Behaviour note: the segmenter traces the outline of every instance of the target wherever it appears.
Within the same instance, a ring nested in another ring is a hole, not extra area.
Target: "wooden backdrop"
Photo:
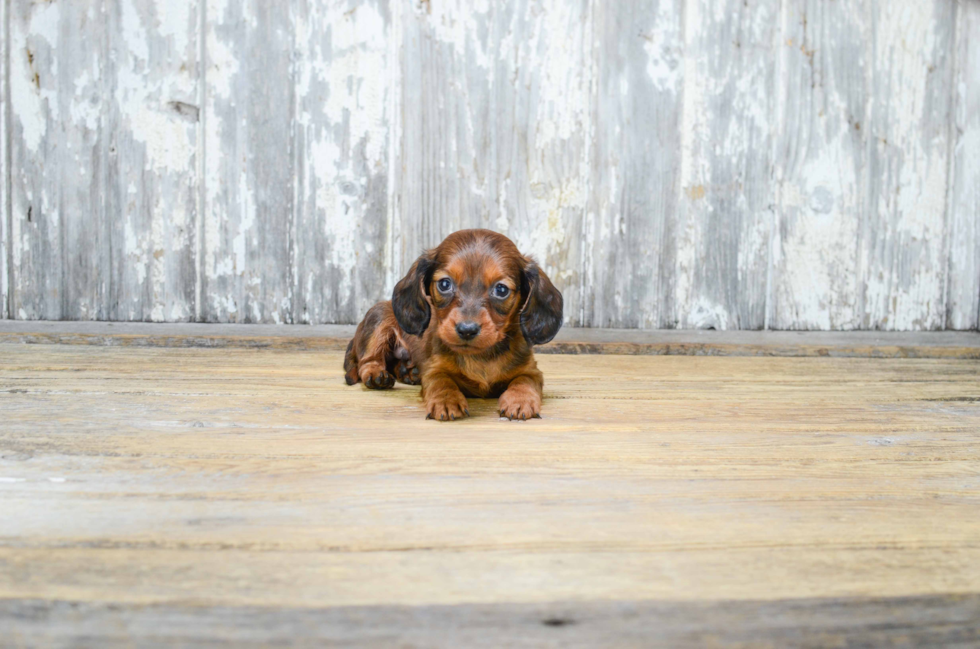
[[[503,231],[540,260],[566,295],[567,323],[587,326],[812,329],[961,329],[977,327],[980,301],[980,0],[404,0],[0,0],[3,37],[0,129],[3,217],[0,221],[0,316],[13,318],[247,322],[350,323],[383,297],[418,253],[457,228],[480,226]]]

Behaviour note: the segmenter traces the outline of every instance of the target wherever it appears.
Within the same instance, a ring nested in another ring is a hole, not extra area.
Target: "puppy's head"
[[[561,294],[533,261],[523,256],[506,236],[487,230],[463,230],[450,235],[436,248],[425,253],[414,263],[409,272],[396,286],[392,298],[392,305],[398,323],[407,334],[420,335],[431,325],[443,343],[457,353],[474,354],[484,351],[519,331],[530,344],[542,344],[551,340],[561,327],[563,303]]]

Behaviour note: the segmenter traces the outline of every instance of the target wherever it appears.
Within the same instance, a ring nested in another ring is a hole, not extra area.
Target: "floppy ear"
[[[520,316],[520,325],[523,335],[530,344],[544,344],[553,339],[561,327],[563,318],[563,296],[533,260],[526,259],[522,275],[522,291],[526,297]]]
[[[405,277],[396,284],[392,296],[392,308],[396,319],[402,330],[411,335],[421,335],[427,327],[430,319],[430,308],[426,299],[426,295],[431,276],[435,268],[435,263],[431,252],[426,252],[415,261]]]

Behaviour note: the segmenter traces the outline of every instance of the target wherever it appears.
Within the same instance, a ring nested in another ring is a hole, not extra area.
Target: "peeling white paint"
[[[54,86],[58,71],[58,58],[50,54],[57,51],[59,40],[60,8],[58,3],[44,3],[33,6],[29,22],[25,25],[19,20],[11,20],[11,74],[10,82],[12,111],[16,121],[15,130],[19,124],[22,139],[28,150],[36,154],[47,131],[46,113],[55,121],[59,119],[59,106]],[[51,64],[47,69],[39,69],[45,60]],[[42,79],[41,72],[45,73]]]
[[[4,37],[0,42],[0,117],[0,154],[0,202],[0,319],[12,318],[13,314],[8,308],[8,290],[10,286],[10,278],[8,278],[8,244],[13,241],[7,220],[8,190],[8,154],[10,142],[7,126],[8,105],[7,78],[8,67],[5,63],[10,60],[9,43],[6,34],[8,23],[8,3],[2,2],[0,6],[0,28],[4,29]]]
[[[200,313],[211,320],[356,321],[374,299],[384,298],[411,258],[456,227],[489,226],[507,233],[565,288],[570,321],[596,325],[757,327],[760,299],[769,325],[793,328],[923,328],[976,326],[980,299],[978,102],[972,75],[980,48],[969,41],[980,22],[974,3],[957,3],[957,20],[943,1],[877,3],[858,13],[834,3],[659,1],[644,6],[517,0],[390,3],[361,0],[293,0],[288,12],[269,15],[259,1],[203,0],[208,23],[200,35],[196,1],[124,0],[105,9],[14,0],[10,18],[10,134],[20,167],[11,170],[13,211],[8,279],[0,251],[0,284],[15,286],[10,316],[61,317],[60,241],[94,246],[100,227],[112,228],[113,258],[122,273],[106,297],[107,278],[91,272],[71,306],[71,317],[106,317],[102,300],[118,300],[119,318],[188,319],[196,308],[181,291],[189,279],[202,281]],[[84,212],[99,203],[97,182],[116,182],[105,227]],[[78,42],[73,22],[119,31],[92,38],[92,49],[65,56]],[[198,88],[200,37],[207,51],[207,89]],[[203,264],[188,252],[200,243]],[[112,133],[114,151],[98,133]],[[292,105],[291,117],[274,109]]]
[[[127,222],[125,228],[125,240],[124,245],[128,263],[133,263],[137,273],[137,280],[140,285],[144,284],[146,279],[146,265],[148,256],[145,246],[145,238],[138,239],[135,231],[131,223]]]
[[[673,6],[667,2],[663,2],[658,5],[657,16],[652,29],[648,33],[642,34],[644,41],[644,49],[647,55],[646,73],[655,86],[662,91],[677,92],[682,76],[682,65],[683,53],[680,29],[680,23],[673,14]],[[628,85],[622,94],[628,94]]]
[[[977,72],[980,68],[980,39],[976,38],[980,31],[980,2],[965,2],[958,5],[954,79],[955,87],[953,121],[951,131],[953,135],[951,160],[948,245],[947,250],[947,326],[956,329],[976,328],[980,322],[980,86],[977,82]]]
[[[864,277],[867,326],[889,329],[932,329],[943,325],[944,231],[948,161],[947,127],[942,122],[935,137],[928,137],[923,129],[948,117],[945,109],[935,116],[928,113],[931,74],[948,51],[950,32],[937,25],[936,12],[947,3],[933,2],[883,4],[875,14],[877,38],[871,43],[874,91],[870,93],[870,114],[882,125],[873,132],[877,139],[872,148],[872,161],[878,163],[882,178],[869,178],[869,189],[877,194],[877,204],[871,205],[883,227],[877,234],[889,236],[889,245],[869,255]],[[942,47],[938,47],[937,36],[940,32],[944,38]],[[887,90],[889,101],[884,103]]]

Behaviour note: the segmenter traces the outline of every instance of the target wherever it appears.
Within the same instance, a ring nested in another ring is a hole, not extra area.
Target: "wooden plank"
[[[485,110],[490,128],[483,134],[477,127],[473,138],[477,156],[473,171],[474,177],[485,172],[492,181],[488,220],[491,228],[506,233],[523,253],[536,259],[563,293],[566,323],[579,324],[583,313],[581,231],[590,191],[591,79],[590,61],[593,33],[590,2],[583,0],[549,0],[542,2],[516,0],[495,6],[492,25],[492,42],[484,54],[491,82],[487,104],[478,108],[469,119],[475,124]],[[489,151],[481,163],[479,147]]]
[[[401,56],[399,150],[395,155],[397,203],[393,207],[393,241],[389,288],[425,248],[438,244],[448,233],[467,227],[484,227],[507,234],[525,254],[534,255],[565,295],[565,317],[572,323],[580,321],[580,229],[589,192],[589,152],[591,23],[588,2],[511,0],[474,7],[466,3],[402,3],[400,40]]]
[[[36,600],[0,600],[0,620],[10,631],[14,644],[70,645],[82,640],[105,648],[140,643],[245,647],[317,644],[352,646],[379,646],[396,642],[408,646],[443,647],[564,647],[631,646],[678,648],[769,646],[790,647],[819,646],[915,647],[964,646],[980,643],[980,597],[969,595],[890,598],[845,598],[742,602],[722,601],[701,603],[640,601],[622,602],[568,602],[434,606],[400,606],[321,608],[289,608],[158,605],[121,606],[117,604]]]
[[[204,134],[206,148],[201,283],[200,319],[210,322],[291,322],[292,296],[291,260],[293,255],[294,177],[295,157],[291,149],[292,119],[295,114],[292,56],[294,39],[291,4],[273,4],[256,0],[237,2],[206,0],[206,92]]]
[[[776,103],[777,135],[774,145],[774,202],[779,216],[774,234],[769,325],[775,329],[832,330],[862,328],[859,282],[861,249],[876,242],[862,240],[861,217],[865,208],[869,90],[865,81],[873,64],[865,51],[870,32],[867,13],[859,10],[860,2],[809,2],[785,4],[783,11],[779,55],[779,84]]]
[[[681,124],[681,188],[676,234],[675,319],[680,327],[728,329],[762,329],[765,323],[770,236],[773,219],[770,195],[773,99],[775,84],[776,41],[781,2],[773,0],[710,2],[703,0],[686,2],[683,110]]]
[[[943,283],[947,272],[944,245],[948,152],[949,89],[952,73],[953,5],[949,3],[812,3],[786,6],[783,14],[782,72],[790,81],[779,95],[780,134],[775,150],[776,202],[781,211],[773,266],[771,324],[776,328],[825,329],[934,329],[943,327]]]
[[[539,634],[578,630],[581,642],[616,630],[638,639],[655,627],[669,646],[756,642],[770,636],[778,647],[812,631],[815,645],[842,638],[923,646],[950,638],[973,644],[980,580],[977,510],[980,414],[980,374],[975,361],[856,359],[548,357],[538,359],[546,376],[545,419],[515,424],[495,416],[494,400],[472,400],[473,418],[450,425],[424,420],[415,386],[378,393],[342,384],[341,352],[140,349],[4,345],[0,347],[0,493],[0,621],[33,645],[65,633],[134,644],[243,641],[254,624],[259,642],[284,636],[345,642],[387,629],[426,644],[434,628],[494,639],[504,632],[574,646],[573,638]]]
[[[195,319],[196,264],[195,247],[199,185],[197,173],[199,135],[199,6],[197,0],[172,3],[155,0],[119,0],[107,4],[105,13],[108,55],[105,78],[106,109],[104,116],[109,147],[104,191],[108,218],[111,271],[105,317],[119,321],[186,321]]]
[[[9,234],[10,228],[10,205],[8,200],[10,169],[8,126],[8,98],[9,86],[8,81],[10,32],[8,18],[8,2],[0,3],[0,33],[4,34],[0,47],[0,319],[9,319],[8,304],[9,274],[8,262],[11,243]]]
[[[656,330],[582,329],[567,327],[561,330],[553,342],[536,348],[537,353],[657,355],[731,356],[979,359],[980,355],[980,335],[970,332],[727,332],[700,330]],[[307,326],[119,323],[30,321],[0,323],[0,341],[9,343],[161,347],[182,347],[280,349],[320,351],[345,349],[354,332],[353,325],[329,325]]]
[[[957,3],[956,36],[954,47],[955,70],[952,82],[953,95],[951,176],[949,180],[951,189],[948,217],[949,243],[946,327],[952,329],[972,329],[980,326],[980,86],[977,82],[977,72],[980,68],[980,41],[976,36],[980,31],[980,3],[967,1]]]
[[[869,9],[866,55],[868,60],[867,161],[864,214],[862,220],[861,285],[861,328],[886,329],[937,329],[945,325],[944,281],[946,270],[944,235],[950,148],[949,121],[952,115],[950,85],[953,75],[954,3],[940,0],[917,2],[871,2]]]
[[[394,276],[400,276],[423,250],[436,245],[448,234],[458,229],[491,226],[496,180],[490,150],[496,115],[490,112],[490,98],[494,74],[492,58],[496,48],[494,21],[497,11],[512,11],[512,1],[471,7],[456,3],[401,3],[401,98],[403,114],[398,135],[400,139],[399,190],[401,196],[394,226],[397,233]]]
[[[681,166],[680,125],[684,64],[683,3],[676,0],[662,0],[639,7],[620,3],[593,3],[595,14],[594,72],[596,96],[591,128],[595,131],[591,165],[591,193],[588,217],[581,233],[585,267],[581,324],[585,326],[617,326],[651,328],[676,326],[674,299],[677,210]]]
[[[38,3],[24,0],[10,2],[10,120],[12,228],[12,286],[10,305],[12,316],[22,319],[104,319],[109,266],[103,190],[106,167],[106,141],[102,136],[105,24],[100,3],[93,0],[65,3]]]
[[[294,5],[297,92],[295,124],[296,187],[292,321],[299,323],[357,323],[371,305],[390,296],[385,290],[388,226],[389,124],[390,114],[389,82],[395,62],[388,62],[391,19],[388,0],[341,0],[328,3],[299,0]]]

